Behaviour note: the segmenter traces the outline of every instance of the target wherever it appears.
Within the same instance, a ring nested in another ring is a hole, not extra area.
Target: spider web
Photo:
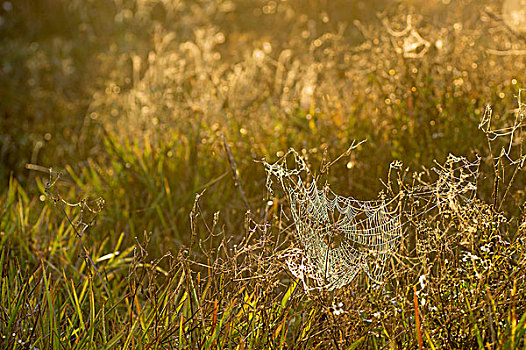
[[[355,279],[360,272],[364,272],[369,279],[381,284],[385,265],[402,237],[403,227],[406,223],[414,222],[421,216],[437,208],[441,210],[444,205],[453,208],[459,208],[458,200],[468,201],[472,200],[476,186],[476,177],[478,169],[478,161],[471,163],[462,157],[449,156],[445,164],[432,169],[439,179],[432,184],[421,181],[421,175],[415,174],[412,186],[406,186],[399,179],[399,191],[389,199],[363,201],[337,195],[330,189],[328,184],[318,187],[315,179],[308,180],[312,175],[305,161],[295,150],[291,149],[279,160],[272,164],[263,161],[267,172],[267,189],[272,193],[273,178],[278,180],[290,203],[291,214],[295,225],[295,236],[301,247],[287,250],[282,255],[286,260],[287,267],[293,276],[301,280],[306,290],[317,288],[332,290],[341,288]],[[401,170],[401,162],[393,162],[390,170]],[[289,168],[286,163],[292,155],[293,166]],[[402,224],[402,215],[407,219]]]

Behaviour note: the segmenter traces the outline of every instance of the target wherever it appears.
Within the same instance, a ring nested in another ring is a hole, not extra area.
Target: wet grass
[[[518,52],[526,46],[521,34],[500,19],[500,2],[430,3],[279,1],[75,1],[45,0],[13,2],[2,7],[0,75],[0,186],[0,347],[5,349],[168,348],[297,349],[308,348],[525,348],[525,211],[523,133],[525,56]],[[481,157],[474,202],[455,201],[404,226],[403,238],[386,268],[385,283],[379,286],[360,275],[348,286],[333,292],[304,290],[302,284],[287,272],[285,251],[297,245],[288,200],[283,192],[268,193],[262,157],[273,162],[292,146],[337,194],[370,200],[391,190],[435,181],[430,168],[444,163],[450,153],[470,159]],[[390,163],[400,159],[399,177],[390,177]],[[367,140],[347,155],[348,147]],[[328,170],[323,167],[343,154]]]

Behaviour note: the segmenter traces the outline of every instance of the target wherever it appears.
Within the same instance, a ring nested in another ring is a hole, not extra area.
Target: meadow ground
[[[526,213],[524,132],[526,105],[526,15],[520,1],[443,1],[203,0],[0,0],[0,349],[184,349],[285,349],[526,348]],[[311,276],[299,280],[290,268],[295,253],[309,254],[300,238],[289,198],[272,173],[270,188],[264,161],[277,162],[292,146],[305,161],[322,188],[326,183],[337,194],[362,200],[387,199],[400,210],[401,236],[387,258],[381,280],[371,281],[364,270],[340,289],[319,288]]]

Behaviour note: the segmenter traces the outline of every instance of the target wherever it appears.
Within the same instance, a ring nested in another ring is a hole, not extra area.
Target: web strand
[[[445,205],[454,206],[457,200],[468,202],[474,197],[469,193],[476,189],[476,178],[478,170],[478,161],[470,163],[466,159],[450,155],[445,164],[432,169],[438,179],[432,183],[424,183],[417,177],[418,185],[408,186],[401,184],[399,192],[390,199],[363,201],[337,195],[326,185],[318,187],[316,180],[308,181],[312,176],[304,159],[292,148],[284,157],[272,164],[264,162],[267,172],[267,189],[272,193],[273,179],[277,179],[288,198],[295,227],[295,236],[301,247],[286,255],[288,269],[295,277],[300,279],[307,289],[319,288],[330,290],[338,289],[350,283],[362,272],[371,280],[381,284],[385,265],[401,239],[404,225],[414,222],[421,216]],[[295,166],[289,169],[286,161],[291,155]],[[402,217],[406,219],[403,224]]]

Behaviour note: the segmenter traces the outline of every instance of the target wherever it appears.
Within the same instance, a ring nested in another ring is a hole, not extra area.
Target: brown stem
[[[226,141],[224,134],[222,134],[222,140],[226,155],[233,174],[235,185],[238,189],[245,205],[247,210],[250,211],[250,207],[245,195],[245,194],[242,188],[240,180],[238,175],[236,163],[231,150],[229,146]]]

